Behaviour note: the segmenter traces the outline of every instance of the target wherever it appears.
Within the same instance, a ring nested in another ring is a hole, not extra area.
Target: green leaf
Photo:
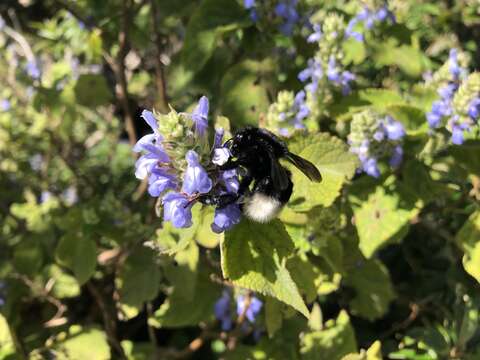
[[[139,308],[143,305],[144,302],[152,300],[156,297],[159,290],[160,280],[160,273],[159,268],[155,261],[156,255],[154,251],[145,247],[141,247],[130,253],[123,265],[116,280],[116,285],[119,290],[122,303]]]
[[[357,351],[357,346],[354,331],[352,327],[347,313],[343,309],[335,320],[328,321],[324,329],[320,331],[312,331],[304,334],[301,340],[301,346],[300,351],[303,360],[339,360],[344,356],[350,353]]]
[[[404,105],[406,102],[401,95],[401,94],[396,91],[388,89],[367,88],[353,93],[347,96],[343,96],[333,103],[329,108],[330,113],[332,117],[337,118],[337,120],[345,120],[351,117],[356,112],[364,110],[368,108],[372,108],[377,111],[382,112],[386,111],[388,107],[396,105]]]
[[[351,189],[349,199],[352,205],[355,218],[355,223],[360,242],[359,247],[365,257],[369,258],[374,254],[376,250],[390,242],[400,241],[406,234],[410,220],[417,215],[421,207],[421,203],[408,191],[395,181],[395,177],[391,176],[385,180],[383,184],[374,186],[371,179],[359,180]]]
[[[416,107],[409,105],[393,105],[388,107],[386,111],[390,115],[396,120],[400,121],[404,125],[406,130],[409,135],[423,134],[427,133],[429,129],[428,125],[424,111]]]
[[[88,107],[97,107],[102,105],[106,105],[110,102],[112,98],[112,94],[104,77],[105,76],[94,74],[82,74],[78,79],[75,85],[74,90],[77,102],[81,105]]]
[[[71,326],[68,338],[55,346],[57,360],[81,360],[85,359],[106,360],[110,359],[110,348],[107,341],[107,337],[105,333],[97,329],[86,329],[80,330],[78,326]]]
[[[302,257],[298,256],[293,257],[288,259],[287,263],[287,267],[291,274],[294,281],[299,288],[300,292],[305,298],[307,303],[311,303],[315,299],[317,295],[317,289],[315,285],[316,272],[314,267],[308,260],[306,256]]]
[[[424,55],[422,51],[411,46],[407,45],[396,46],[390,43],[384,43],[379,45],[375,46],[374,58],[378,66],[395,65],[406,74],[412,77],[419,77],[427,68],[429,64],[429,59]]]
[[[45,268],[44,272],[45,276],[48,280],[53,278],[54,282],[53,287],[51,291],[53,296],[60,299],[65,298],[71,298],[80,295],[80,287],[78,282],[75,278],[68,274],[55,264],[51,264],[51,265]]]
[[[221,295],[221,288],[210,280],[206,271],[201,271],[195,284],[194,296],[187,298],[180,292],[176,290],[171,294],[149,320],[149,324],[156,327],[180,327],[196,325],[200,322],[210,320],[213,316],[213,311],[215,303]]]
[[[463,264],[465,271],[475,278],[479,283],[480,281],[480,211],[475,211],[468,219],[457,234],[455,240],[458,246],[464,251]]]
[[[381,317],[387,312],[390,302],[395,298],[395,294],[393,288],[387,268],[379,260],[369,260],[356,267],[354,271],[347,272],[345,276],[345,285],[355,288],[355,296],[350,303],[352,314],[360,316],[372,321]]]
[[[0,359],[15,359],[15,355],[16,351],[15,347],[6,318],[0,313]]]
[[[276,332],[282,327],[283,320],[283,316],[282,309],[284,305],[276,299],[272,297],[266,297],[265,304],[265,323],[269,337],[273,337]]]
[[[266,112],[269,105],[269,101],[265,85],[261,82],[271,71],[271,64],[266,61],[261,63],[249,60],[236,65],[228,70],[221,82],[221,87],[220,91],[221,97],[220,104],[222,114],[231,119],[232,125],[239,127],[249,125],[257,125],[260,114]]]
[[[316,165],[322,176],[322,181],[318,183],[310,181],[304,174],[293,166],[288,166],[292,171],[292,180],[294,184],[294,190],[288,206],[296,211],[305,212],[316,206],[321,205],[326,207],[331,205],[338,196],[344,183],[354,175],[357,164],[357,157],[348,151],[347,145],[339,139],[323,133],[304,137],[299,137],[295,139],[289,145],[290,151],[310,161]]]
[[[295,283],[286,267],[286,259],[293,251],[293,243],[281,222],[276,220],[268,224],[261,224],[244,220],[227,233],[221,245],[222,257],[222,268],[224,277],[231,280],[235,285],[259,292],[264,295],[271,296],[293,307],[307,317],[309,313]]]
[[[453,145],[449,147],[449,153],[454,157],[455,161],[468,171],[470,173],[475,175],[480,176],[480,158],[478,155],[480,152],[480,141],[466,141],[463,145],[459,146],[457,145]]]
[[[184,44],[182,51],[182,62],[186,68],[196,72],[202,68],[214,52],[216,41],[223,33],[247,26],[251,23],[246,16],[246,12],[235,0],[204,0],[196,9],[187,26]]]
[[[72,270],[80,285],[84,284],[94,273],[96,265],[96,245],[94,241],[91,237],[82,235],[82,233],[68,233],[62,237],[56,249],[55,255],[58,263]]]
[[[41,245],[38,237],[33,236],[24,240],[15,247],[13,258],[13,263],[16,269],[20,272],[29,275],[35,275],[42,265],[44,260],[44,257]]]
[[[191,243],[188,247],[176,254],[173,262],[164,267],[165,276],[173,287],[177,297],[182,297],[188,300],[192,300],[195,294],[196,287],[196,283],[198,275],[199,251],[198,247],[195,243]]]
[[[211,228],[211,224],[213,223],[214,215],[214,207],[204,207],[201,212],[199,224],[196,232],[195,237],[197,243],[204,247],[209,248],[215,248],[220,242],[223,238],[223,233],[219,234],[213,232]]]

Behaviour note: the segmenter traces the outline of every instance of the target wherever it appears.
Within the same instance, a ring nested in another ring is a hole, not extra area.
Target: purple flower
[[[390,166],[394,168],[398,167],[401,163],[403,158],[403,150],[401,146],[399,145],[397,145],[394,149],[391,157],[389,162]]]
[[[177,228],[186,228],[191,226],[192,222],[191,205],[189,205],[189,201],[185,195],[179,193],[171,192],[165,195],[162,202],[164,207],[164,221],[170,221]]]
[[[153,134],[148,134],[139,139],[133,148],[133,152],[139,152],[143,150],[149,151],[150,145],[157,144],[155,145],[161,146],[160,143],[163,139],[163,136],[159,133],[158,124],[156,119],[153,113],[147,110],[143,110],[141,117],[143,118],[153,131]]]
[[[306,99],[306,95],[304,90],[298,92],[295,96],[294,100],[293,111],[296,113],[295,118],[295,122],[294,124],[295,128],[303,128],[305,127],[302,122],[305,118],[309,116],[310,112],[310,110],[305,101]]]
[[[480,113],[480,97],[477,97],[470,101],[467,111],[468,115],[474,120],[475,120],[479,117]]]
[[[314,94],[318,88],[318,84],[320,80],[323,76],[323,72],[321,64],[318,60],[314,59],[309,59],[307,63],[307,67],[298,74],[298,79],[303,82],[306,82],[309,78],[311,82],[304,87],[309,93]]]
[[[195,193],[206,193],[210,191],[212,187],[212,181],[202,166],[200,165],[198,155],[195,151],[189,150],[186,155],[188,166],[184,176],[182,191],[186,193],[191,195]]]
[[[237,192],[239,188],[239,182],[238,178],[237,171],[236,169],[230,169],[232,170],[228,170],[222,171],[221,175],[221,179],[224,184],[226,189],[228,193],[237,193]]]
[[[3,30],[4,26],[5,28],[5,23],[4,19],[0,16],[0,31]]]
[[[250,9],[254,7],[255,5],[255,0],[244,0],[244,6],[246,9]]]
[[[136,161],[135,166],[136,170],[135,175],[137,179],[143,179],[149,175],[151,171],[162,163],[168,163],[170,160],[168,156],[160,146],[153,145],[149,144],[144,145],[146,151],[150,152],[144,155],[143,155]]]
[[[35,60],[33,60],[28,62],[27,61],[26,68],[27,74],[33,79],[39,79],[41,75],[40,70]]]
[[[377,160],[374,158],[369,158],[367,159],[362,164],[362,168],[364,172],[373,177],[377,178],[380,176],[380,172],[378,167]]]
[[[11,109],[11,104],[9,100],[7,99],[2,99],[0,102],[0,107],[1,111],[5,112]]]
[[[384,125],[388,139],[393,141],[398,140],[405,136],[405,131],[403,125],[399,121],[395,121],[394,119],[389,116],[387,116],[385,120]]]
[[[219,148],[223,146],[223,142],[224,130],[223,128],[217,128],[216,130],[215,128],[214,144],[213,146],[215,150],[215,148]]]
[[[61,196],[63,200],[64,200],[66,204],[71,205],[75,204],[78,200],[78,197],[77,190],[75,187],[71,186],[62,192]]]
[[[223,331],[229,331],[232,327],[232,316],[230,307],[230,303],[231,299],[228,291],[224,290],[221,297],[217,301],[214,306],[214,312],[215,316],[221,323],[221,327]]]
[[[254,296],[251,297],[251,300],[248,308],[245,311],[245,296],[241,295],[239,295],[236,301],[237,305],[237,313],[239,316],[243,313],[245,312],[245,315],[248,320],[252,323],[254,322],[256,317],[260,311],[263,306],[263,302]]]
[[[454,94],[458,87],[457,84],[453,83],[450,83],[438,89],[438,93],[441,97],[444,100],[448,101],[452,99]]]
[[[449,55],[449,70],[455,79],[459,78],[463,71],[461,67],[458,62],[458,50],[454,48],[450,50]]]
[[[170,189],[174,189],[177,187],[176,178],[175,176],[167,172],[168,171],[164,168],[157,167],[159,168],[153,168],[149,177],[148,182],[148,190],[149,194],[153,197],[157,197],[161,195],[165,190]]]
[[[196,107],[192,113],[191,116],[195,126],[195,132],[200,136],[204,136],[208,127],[207,119],[209,110],[209,102],[207,97],[202,96],[199,101]]]
[[[53,194],[49,191],[42,191],[40,197],[40,203],[44,203],[51,199],[53,196]]]
[[[458,145],[459,145],[463,144],[464,140],[464,138],[463,131],[461,127],[457,125],[453,125],[452,128],[452,143]]]
[[[287,36],[291,35],[293,31],[295,25],[299,19],[298,11],[296,10],[297,0],[285,0],[285,2],[281,2],[276,5],[274,11],[277,16],[283,18],[284,22],[279,28],[282,33]]]
[[[320,25],[316,23],[314,25],[313,23],[313,28],[314,32],[307,37],[307,42],[311,43],[320,41],[320,40],[322,37],[321,25]]]
[[[214,221],[211,225],[212,231],[216,233],[220,233],[229,229],[240,222],[240,219],[242,214],[238,205],[236,204],[230,204],[223,208],[216,208],[215,210]]]

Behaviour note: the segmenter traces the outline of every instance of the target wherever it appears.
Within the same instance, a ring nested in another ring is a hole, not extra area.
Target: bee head
[[[244,135],[240,133],[241,134],[237,134],[232,138],[230,139],[225,142],[224,146],[228,147],[233,157],[238,157],[241,151],[243,145]]]

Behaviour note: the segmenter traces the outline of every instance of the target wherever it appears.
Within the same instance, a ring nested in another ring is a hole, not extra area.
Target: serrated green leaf
[[[110,359],[110,348],[108,344],[106,334],[102,331],[93,328],[91,329],[84,329],[80,331],[75,328],[73,335],[71,332],[67,339],[55,345],[56,354],[56,358],[60,360],[81,360],[85,359],[106,360]]]
[[[395,65],[406,74],[412,77],[419,77],[427,68],[429,64],[429,59],[420,50],[408,45],[397,46],[390,43],[385,43],[374,46],[375,52],[373,56],[378,66]]]
[[[357,157],[348,151],[347,145],[339,139],[323,133],[304,137],[299,137],[289,144],[290,151],[310,161],[316,165],[322,176],[322,181],[318,183],[310,181],[304,174],[293,166],[288,167],[292,170],[292,180],[294,184],[294,190],[288,206],[296,211],[303,212],[308,211],[314,207],[321,205],[326,207],[331,205],[340,193],[343,184],[354,175],[357,164]]]
[[[211,56],[215,48],[215,44],[217,39],[222,33],[246,26],[250,24],[245,10],[234,0],[203,0],[195,10],[187,26],[185,40],[182,52],[182,62],[186,68],[196,72],[202,68]]]
[[[381,317],[387,312],[390,302],[395,298],[395,294],[393,288],[387,268],[379,260],[368,260],[345,275],[345,285],[355,288],[355,296],[350,302],[351,313],[360,316],[372,321]]]
[[[480,211],[475,211],[468,219],[457,234],[455,239],[458,246],[464,251],[463,262],[464,269],[480,283]]]
[[[133,307],[141,308],[144,302],[152,300],[156,297],[159,289],[160,281],[160,272],[155,260],[156,255],[154,251],[145,247],[140,247],[130,254],[122,266],[116,281],[116,285],[119,290],[121,302]]]
[[[351,188],[349,199],[352,205],[355,218],[355,224],[360,242],[359,247],[365,257],[369,258],[381,247],[391,242],[400,241],[406,234],[408,230],[409,220],[417,215],[422,205],[422,203],[415,198],[412,193],[408,191],[395,182],[393,176],[386,179],[384,183],[376,186],[371,183],[372,179],[367,179],[363,182],[360,181]]]
[[[68,233],[62,237],[56,249],[55,255],[58,263],[72,270],[76,278],[81,285],[85,283],[94,273],[96,265],[96,245],[93,239],[89,236],[85,236],[81,233]]]
[[[286,267],[286,257],[293,252],[293,243],[281,222],[277,220],[273,221],[268,224],[261,224],[244,220],[227,233],[221,245],[222,255],[222,269],[224,277],[231,280],[235,285],[259,292],[264,295],[271,296],[291,306],[308,317],[308,311],[295,283]]]
[[[350,323],[348,314],[343,309],[336,320],[328,322],[323,330],[319,331],[312,331],[304,334],[301,340],[301,346],[300,351],[303,360],[339,360],[344,356],[350,353],[357,351],[357,346],[354,331]]]
[[[314,267],[308,260],[306,257],[295,256],[288,259],[287,263],[287,267],[299,289],[301,294],[304,296],[307,303],[311,303],[315,299],[317,295],[317,290],[315,284],[316,273]]]

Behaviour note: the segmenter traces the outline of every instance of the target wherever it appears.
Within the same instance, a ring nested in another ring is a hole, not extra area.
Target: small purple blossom
[[[207,193],[211,190],[212,186],[212,180],[209,178],[207,173],[204,169],[200,164],[198,155],[194,150],[189,150],[186,155],[188,166],[184,176],[183,183],[182,191],[186,193],[191,195],[197,193]]]
[[[480,97],[477,97],[470,101],[467,111],[468,116],[474,120],[477,120],[480,114]]]
[[[157,197],[161,195],[165,191],[168,189],[175,189],[177,185],[175,176],[167,172],[166,168],[156,167],[152,169],[151,174],[148,179],[148,193],[153,197]]]
[[[403,159],[403,150],[401,146],[399,145],[397,145],[394,149],[391,157],[389,163],[391,167],[396,168],[400,165]]]
[[[192,226],[192,219],[191,206],[189,203],[189,201],[185,195],[180,193],[171,192],[166,194],[163,198],[164,216],[164,221],[169,221],[177,228],[186,228]]]
[[[364,40],[363,36],[360,32],[353,30],[358,24],[362,23],[366,29],[371,30],[377,22],[383,22],[389,20],[393,23],[397,22],[392,12],[388,10],[387,6],[383,6],[375,11],[365,7],[356,15],[350,20],[348,24],[344,35],[348,38],[352,37],[353,38],[360,42]]]
[[[11,102],[7,99],[2,99],[0,102],[0,110],[4,112],[6,112],[10,110],[11,108]]]
[[[0,16],[0,31],[4,29],[3,28],[5,27],[5,22],[3,18],[3,17]]]
[[[35,80],[40,78],[41,74],[40,69],[36,61],[34,60],[27,62],[26,67],[26,71],[29,76],[33,79]]]
[[[242,214],[238,205],[236,204],[230,204],[223,208],[219,208],[215,209],[214,221],[211,225],[212,231],[216,233],[220,233],[231,228],[235,225],[239,223]]]
[[[214,306],[214,312],[215,316],[221,323],[221,327],[223,331],[229,331],[232,327],[232,317],[230,305],[231,299],[229,292],[226,290],[224,290],[221,297],[217,300]]]
[[[297,4],[297,0],[285,0],[282,2],[278,3],[275,7],[274,11],[277,16],[283,19],[283,23],[279,27],[279,29],[284,35],[289,36],[293,33],[293,28],[300,18],[296,9]]]
[[[362,170],[369,175],[373,177],[377,178],[380,176],[380,172],[378,166],[377,159],[373,158],[368,158],[367,160],[362,163]]]
[[[307,63],[307,67],[298,74],[298,79],[303,82],[305,82],[310,79],[310,82],[304,87],[309,93],[313,94],[317,91],[319,82],[323,78],[323,73],[322,66],[320,61],[316,59],[309,59]]]
[[[241,316],[240,315],[245,312],[245,315],[248,320],[252,323],[256,322],[255,321],[256,316],[258,315],[261,310],[263,306],[263,302],[256,297],[254,296],[251,297],[250,303],[247,309],[245,311],[245,296],[241,295],[239,296],[238,296],[236,300],[237,306],[237,315]]]
[[[318,42],[319,42],[322,37],[323,33],[322,35],[321,25],[316,23],[314,24],[313,25],[313,30],[314,32],[307,37],[307,42],[311,43]]]
[[[395,121],[392,117],[388,116],[384,120],[383,124],[384,128],[385,128],[388,139],[394,141],[399,140],[405,136],[405,131],[403,125],[403,124],[398,121]]]
[[[342,92],[344,95],[348,94],[351,90],[349,83],[355,79],[355,75],[348,71],[342,71],[337,67],[335,57],[331,56],[328,63],[327,72],[327,79],[337,85],[340,85],[342,89]]]
[[[208,127],[208,123],[207,121],[209,109],[209,102],[207,97],[202,96],[193,112],[191,114],[192,119],[195,125],[195,132],[200,136],[204,136]]]

